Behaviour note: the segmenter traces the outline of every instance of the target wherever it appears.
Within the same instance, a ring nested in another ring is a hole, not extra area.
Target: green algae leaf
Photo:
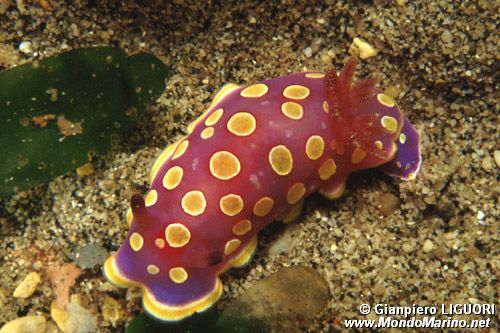
[[[122,49],[110,47],[96,47],[75,50],[3,71],[0,75],[0,197],[12,195],[17,191],[27,189],[73,170],[89,162],[95,154],[101,154],[109,150],[113,138],[131,128],[139,111],[148,104],[156,100],[165,88],[165,80],[168,74],[166,66],[157,58],[148,54],[128,56]]]

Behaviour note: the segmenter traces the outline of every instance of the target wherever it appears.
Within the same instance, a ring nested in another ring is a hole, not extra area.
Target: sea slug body
[[[188,127],[188,135],[166,149],[153,165],[150,176],[151,187],[146,196],[134,194],[131,199],[131,209],[127,215],[130,229],[125,242],[105,263],[104,273],[111,282],[122,287],[138,285],[142,288],[144,308],[151,315],[161,320],[176,321],[208,308],[218,300],[223,291],[219,275],[227,269],[244,265],[250,260],[256,247],[258,232],[274,220],[290,221],[299,214],[304,198],[317,190],[331,200],[342,195],[347,177],[354,171],[377,167],[388,173],[404,179],[414,179],[421,162],[419,136],[392,98],[375,89],[373,79],[351,83],[356,60],[350,60],[339,75],[332,68],[325,72],[313,71],[302,72],[245,86],[227,84],[218,92],[208,110]]]

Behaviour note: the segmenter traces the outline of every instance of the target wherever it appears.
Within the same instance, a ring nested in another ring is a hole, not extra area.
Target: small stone
[[[428,239],[427,238],[424,242],[422,249],[425,253],[429,253],[430,252],[434,249],[434,245],[432,241]]]
[[[30,272],[24,279],[16,288],[13,294],[14,299],[15,298],[22,298],[24,299],[30,297],[35,291],[37,287],[41,280],[40,276],[39,274],[35,272]]]
[[[404,6],[406,4],[406,0],[396,0],[397,5],[400,6]]]
[[[500,150],[496,150],[494,153],[494,160],[498,168],[500,168]]]
[[[104,264],[105,261],[108,256],[108,252],[100,244],[92,243],[84,246],[78,249],[74,256],[75,261],[77,265],[81,268],[86,269],[95,267],[95,266]]]
[[[444,30],[442,34],[441,33],[441,38],[443,42],[448,43],[450,43],[451,42],[453,38],[452,35],[449,30]]]
[[[51,303],[50,310],[50,314],[52,319],[57,325],[62,332],[67,332],[67,324],[69,317],[69,312],[58,308],[56,300]]]
[[[30,55],[33,53],[33,48],[31,42],[27,41],[24,41],[20,43],[19,47],[19,51],[25,54]]]
[[[374,56],[377,54],[377,50],[371,45],[365,41],[361,39],[356,37],[357,38],[354,38],[352,43],[350,49],[354,48],[358,51],[360,59],[366,59]]]
[[[285,229],[282,235],[276,240],[272,243],[269,249],[269,254],[272,256],[276,256],[280,254],[285,253],[289,251],[294,247],[298,240],[297,237],[294,237],[294,231],[296,231],[298,227],[296,224],[289,224]]]
[[[411,253],[414,249],[414,244],[410,243],[412,242],[407,242],[402,245],[403,252],[404,251],[406,253]]]
[[[217,323],[218,330],[225,331],[226,325],[237,323],[244,325],[250,323],[260,323],[271,332],[302,332],[301,328],[309,325],[317,314],[326,306],[330,297],[329,285],[320,273],[309,267],[292,266],[282,269],[276,273],[258,282],[226,307]],[[231,326],[235,332],[239,330],[243,331],[243,327],[237,327]],[[249,331],[258,331],[255,328]]]
[[[312,55],[312,48],[310,47],[306,47],[303,52],[304,52],[305,56],[308,58],[310,58]]]
[[[400,201],[398,197],[391,193],[385,193],[380,197],[379,201],[380,205],[380,210],[383,215],[386,216],[392,215],[393,213],[399,209],[400,205]]]
[[[249,23],[250,24],[255,24],[257,22],[256,18],[252,16],[251,18],[250,16]]]
[[[489,172],[490,171],[492,170],[493,166],[493,159],[489,156],[485,156],[482,161],[482,163],[481,165],[484,170]]]
[[[92,333],[97,332],[97,320],[91,312],[76,303],[70,303],[66,306],[69,313],[69,317],[67,323],[67,333]]]
[[[20,317],[8,322],[0,329],[0,333],[44,333],[46,329],[46,319],[42,316],[26,316],[24,317]]]

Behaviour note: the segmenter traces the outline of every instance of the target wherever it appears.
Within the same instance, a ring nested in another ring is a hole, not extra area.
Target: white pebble
[[[33,53],[33,48],[31,42],[27,41],[24,41],[19,44],[19,51],[25,54],[30,55]]]
[[[304,52],[305,56],[308,58],[310,58],[312,55],[312,48],[310,47],[306,47],[303,52]]]
[[[42,316],[26,316],[24,317],[20,317],[8,322],[0,329],[0,333],[44,333],[46,329],[46,319]]]
[[[350,48],[354,47],[358,49],[359,55],[361,59],[366,59],[374,56],[377,54],[377,50],[371,45],[365,41],[361,39],[356,37],[357,38],[354,38]]]

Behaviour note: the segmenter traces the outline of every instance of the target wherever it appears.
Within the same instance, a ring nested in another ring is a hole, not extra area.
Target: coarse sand
[[[424,161],[418,177],[406,183],[371,170],[351,176],[344,197],[331,202],[315,194],[308,199],[299,221],[289,226],[274,224],[261,234],[256,255],[248,267],[223,274],[224,296],[217,306],[222,307],[261,279],[285,266],[300,265],[315,267],[328,281],[332,295],[327,306],[307,332],[329,332],[341,330],[344,318],[376,319],[378,315],[360,316],[358,309],[361,303],[401,306],[459,303],[493,303],[498,300],[500,195],[499,35],[498,30],[499,1],[299,1],[53,1],[0,1],[0,70],[46,56],[86,46],[120,46],[130,54],[149,51],[172,68],[165,92],[142,116],[135,129],[104,155],[94,161],[95,173],[81,178],[73,172],[34,189],[0,201],[0,254],[2,270],[0,277],[0,325],[24,315],[43,315],[54,330],[49,307],[55,297],[46,270],[49,265],[71,263],[79,247],[97,243],[110,252],[118,249],[127,232],[125,214],[131,193],[147,191],[149,168],[162,149],[186,133],[186,125],[203,112],[220,86],[227,82],[244,84],[307,69],[325,69],[331,62],[338,69],[355,50],[350,44],[358,37],[376,49],[376,54],[359,61],[357,77],[377,76],[381,88],[392,94],[421,134]],[[84,271],[71,291],[71,302],[77,303],[95,318],[100,332],[123,332],[126,323],[142,310],[137,290],[123,291],[107,283],[98,266]],[[25,299],[12,297],[15,289],[30,272],[38,272],[42,279],[33,294]],[[285,251],[270,250],[273,244],[286,236]],[[460,316],[467,320],[486,316]],[[498,312],[491,321],[498,321]]]

